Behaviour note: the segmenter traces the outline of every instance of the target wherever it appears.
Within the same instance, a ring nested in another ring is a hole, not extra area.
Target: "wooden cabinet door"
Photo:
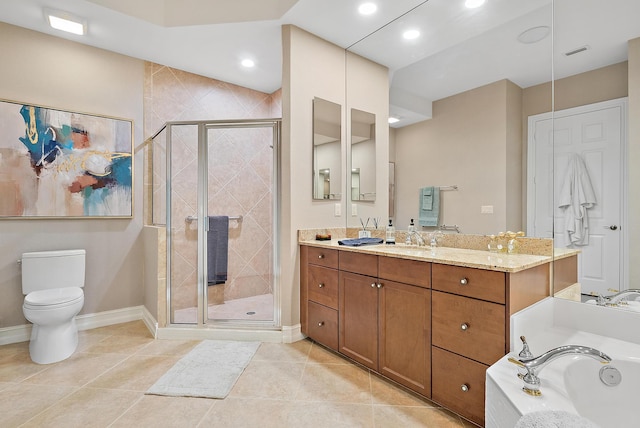
[[[379,372],[405,386],[427,397],[431,397],[431,349],[430,336],[431,314],[431,293],[429,289],[395,282],[380,280],[379,299]]]
[[[345,355],[376,371],[378,367],[378,297],[377,278],[341,271],[339,275],[339,351]]]

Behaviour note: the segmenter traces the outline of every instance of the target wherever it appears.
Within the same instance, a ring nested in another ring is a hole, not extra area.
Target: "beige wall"
[[[520,229],[520,212],[515,203],[507,205],[508,199],[516,197],[519,202],[520,149],[520,89],[510,82],[504,80],[434,102],[432,119],[395,130],[396,190],[396,226],[405,230],[411,218],[418,219],[418,190],[425,186],[441,186],[458,185],[459,191],[441,191],[440,224],[458,225],[463,233],[489,234],[512,229]],[[479,214],[482,205],[493,205],[494,214]]]
[[[345,50],[294,26],[283,26],[283,76],[282,99],[283,128],[282,149],[282,180],[281,257],[282,325],[291,326],[299,323],[300,310],[299,301],[299,260],[297,238],[297,230],[322,227],[344,227],[346,223],[347,192],[343,190],[342,201],[312,201],[312,101],[314,97],[319,97],[343,106],[342,118],[348,117],[344,110],[351,107],[374,113],[379,117],[386,118],[388,106],[388,80],[385,68],[356,56],[349,56],[348,76],[345,76],[346,59]],[[379,165],[386,164],[379,180],[387,188],[388,133],[386,124],[379,120],[376,136],[380,156]],[[348,124],[342,127],[342,138],[344,142],[348,131]],[[346,148],[343,144],[343,172],[346,167]],[[334,216],[335,204],[340,206],[341,216]],[[349,78],[349,91],[347,95],[345,80]],[[363,100],[359,96],[366,92],[370,93]]]
[[[294,26],[285,25],[282,32],[283,40],[282,115],[283,119],[281,161],[282,159],[281,230],[280,256],[281,260],[280,283],[281,287],[282,323],[285,327],[299,323],[300,310],[299,299],[299,262],[297,236],[297,229],[323,227],[344,227],[344,216],[334,217],[334,204],[339,203],[344,214],[344,193],[342,201],[312,201],[312,99],[317,96],[345,107],[345,54],[344,50]],[[345,126],[341,129],[343,142],[345,137]],[[343,160],[343,172],[346,165]]]
[[[346,219],[346,225],[350,227],[361,227],[360,218],[365,222],[367,218],[380,218],[382,228],[386,224],[388,216],[389,150],[389,128],[387,119],[389,110],[388,69],[351,52],[347,52],[346,61],[346,117],[347,153],[347,172],[351,169],[350,143],[351,127],[350,113],[352,108],[374,114],[376,119],[375,126],[375,193],[375,201],[351,201],[351,183],[349,178],[345,184],[345,209],[343,213]],[[356,205],[355,211],[352,211],[352,205]]]
[[[629,288],[640,288],[640,266],[637,262],[640,251],[640,222],[638,218],[640,211],[640,171],[638,167],[640,163],[640,119],[640,37],[630,41],[628,47],[629,51],[628,55],[629,109],[628,116],[629,120],[628,127],[628,150],[627,157],[629,176],[628,199],[629,225]]]
[[[143,104],[143,62],[139,60],[2,23],[0,23],[0,53],[2,60],[0,71],[0,96],[5,99],[74,111],[126,118],[134,121],[134,146],[142,144]],[[142,152],[137,150],[134,160],[134,219],[86,220],[0,220],[0,328],[26,324],[22,311],[21,275],[17,262],[22,252],[61,249],[82,248],[87,249],[85,303],[81,314],[92,313],[143,305],[143,246],[140,237],[142,226]]]

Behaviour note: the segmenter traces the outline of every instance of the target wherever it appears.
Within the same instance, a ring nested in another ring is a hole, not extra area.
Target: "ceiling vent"
[[[565,52],[565,56],[571,56],[588,50],[589,48],[590,50],[589,46],[585,45],[585,46],[580,47],[567,52]]]

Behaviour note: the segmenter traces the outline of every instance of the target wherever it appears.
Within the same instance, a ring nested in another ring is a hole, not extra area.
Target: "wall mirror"
[[[342,141],[341,137],[342,121],[341,105],[316,97],[313,101],[313,150],[312,159],[313,183],[312,196],[314,200],[340,200],[342,196]]]
[[[376,201],[376,158],[375,115],[367,112],[356,109],[351,109],[351,138],[350,143],[351,175],[351,201]]]

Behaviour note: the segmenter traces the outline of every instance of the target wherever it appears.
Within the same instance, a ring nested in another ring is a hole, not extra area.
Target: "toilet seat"
[[[65,288],[41,290],[32,292],[26,295],[24,301],[24,306],[33,309],[52,309],[72,305],[82,300],[84,296],[82,288],[76,287],[67,287]]]

